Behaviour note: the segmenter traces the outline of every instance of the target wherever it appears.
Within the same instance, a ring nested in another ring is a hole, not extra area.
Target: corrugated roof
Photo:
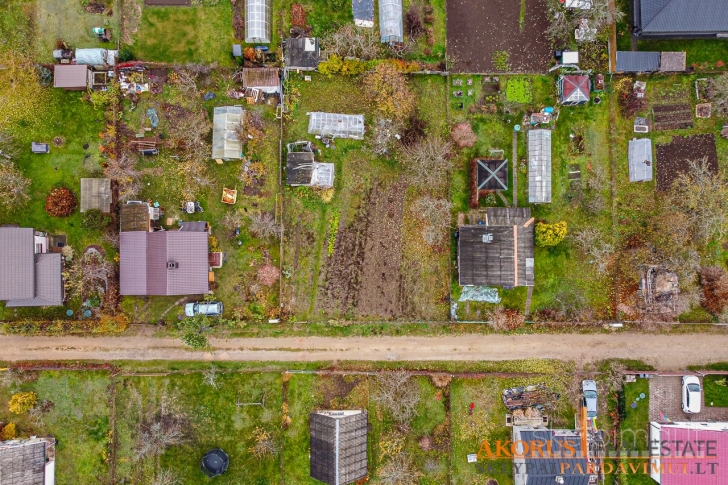
[[[725,0],[635,0],[635,10],[638,14],[638,34],[657,35],[707,35],[728,32],[728,6]]]
[[[148,231],[150,218],[149,211],[149,205],[145,202],[141,203],[137,203],[121,205],[120,212],[120,232],[133,231]]]
[[[630,182],[639,182],[652,180],[653,163],[651,139],[644,139],[634,139],[629,141],[628,151],[629,169]]]
[[[334,411],[314,412],[310,414],[310,476],[331,485],[347,485],[365,477],[367,473],[367,453],[368,413],[365,409],[361,411]]]
[[[84,89],[88,87],[89,83],[89,69],[87,65],[78,64],[76,65],[65,65],[59,64],[54,66],[54,87],[70,89]]]
[[[92,209],[96,209],[106,213],[110,212],[111,200],[112,200],[111,185],[110,179],[106,178],[81,178],[81,197],[80,212],[84,212]]]
[[[60,253],[40,253],[35,255],[35,262],[34,266],[35,278],[35,296],[32,298],[8,300],[5,307],[27,307],[58,306],[63,304],[64,296],[62,273],[62,258]]]
[[[206,232],[208,228],[208,223],[205,221],[196,221],[192,222],[183,222],[178,231],[189,232]]]
[[[310,185],[312,179],[314,159],[314,154],[310,152],[293,152],[287,154],[286,175],[286,182],[290,185],[296,186],[299,185]]]
[[[209,265],[208,257],[209,249],[208,232],[167,231],[153,232],[121,232],[120,237],[120,291],[122,295],[189,295],[206,293],[209,289],[208,279]],[[176,263],[176,267],[170,269],[167,263]]]
[[[514,460],[515,479],[516,483],[525,483],[529,485],[552,485],[559,483],[566,485],[588,485],[591,476],[588,472],[587,459],[582,456],[582,445],[580,436],[568,430],[528,429],[514,427],[513,443],[520,442],[527,443],[528,450],[532,450],[541,444],[541,450],[550,450],[543,456],[529,452]],[[556,481],[557,476],[562,477],[563,481]]]
[[[667,445],[661,450],[660,463],[657,469],[661,485],[717,485],[726,483],[726,468],[728,468],[728,431],[700,429],[681,427],[679,423],[674,425],[662,425],[659,436],[651,438]],[[686,462],[689,463],[687,473],[670,473],[671,470],[682,470]],[[705,443],[710,443],[711,452],[706,452]],[[652,469],[653,476],[656,469]],[[712,468],[716,473],[711,473]]]
[[[299,38],[290,38],[286,40],[285,49],[285,67],[295,69],[313,69],[317,68],[320,58],[320,49],[318,39],[312,38],[301,37]]]
[[[280,83],[279,70],[276,68],[243,68],[242,73],[242,82],[245,87],[278,87]]]
[[[654,72],[659,70],[660,64],[660,52],[644,52],[622,51],[617,51],[617,63],[616,70],[619,72]]]
[[[403,13],[402,0],[379,0],[379,21],[381,42],[404,42],[403,31]]]
[[[552,177],[551,130],[537,129],[528,131],[528,191],[529,203],[550,203],[552,194]]]
[[[35,297],[34,232],[33,228],[0,227],[0,300],[25,299],[31,299]]]
[[[46,451],[46,443],[41,441],[39,442],[29,442],[13,444],[5,443],[0,446],[0,484],[5,485],[45,485]]]

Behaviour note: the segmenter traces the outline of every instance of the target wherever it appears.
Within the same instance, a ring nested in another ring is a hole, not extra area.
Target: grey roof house
[[[312,412],[309,419],[310,429],[310,477],[331,485],[346,485],[366,477],[368,472],[367,463],[368,412],[364,410],[346,410],[344,411],[324,411]]]
[[[318,38],[298,37],[300,38],[290,38],[286,40],[284,52],[285,69],[292,69],[305,71],[316,70],[320,59],[320,48]]]
[[[543,129],[528,130],[528,199],[529,203],[550,203],[552,194],[552,178],[551,131]]]
[[[0,442],[0,484],[5,485],[53,485],[55,481],[55,439],[51,437],[36,438],[27,439],[18,439]]]
[[[209,235],[207,222],[183,224],[179,231],[121,231],[120,236],[120,294],[125,295],[186,295],[203,294],[209,292]]]
[[[458,230],[458,260],[459,282],[460,286],[497,286],[508,288],[519,286],[534,286],[534,227],[529,208],[509,208],[487,207],[484,224],[460,226]]]
[[[640,182],[652,180],[653,164],[651,139],[646,138],[641,139],[633,139],[629,141],[628,149],[629,171],[630,182]]]
[[[643,38],[701,38],[722,37],[728,35],[728,7],[725,0],[632,0],[631,6],[633,33]]]
[[[64,292],[62,276],[62,258],[60,253],[48,253],[48,236],[44,233],[37,232],[30,228],[8,227],[0,227],[0,300],[6,301],[6,307],[25,307],[56,306],[62,305],[64,300]]]

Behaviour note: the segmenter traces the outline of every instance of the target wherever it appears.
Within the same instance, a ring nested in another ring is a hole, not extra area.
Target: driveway
[[[682,389],[681,376],[655,376],[650,379],[649,386],[649,411],[650,421],[661,421],[659,414],[661,412],[672,421],[728,421],[728,408],[706,406],[703,401],[700,413],[694,414],[687,414],[682,411]],[[699,377],[701,384],[702,388],[702,377]]]

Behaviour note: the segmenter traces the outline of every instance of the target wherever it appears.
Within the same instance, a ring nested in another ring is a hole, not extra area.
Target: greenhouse
[[[246,0],[245,7],[245,32],[246,34],[245,43],[270,43],[271,21],[271,13],[269,0]]]
[[[399,43],[404,42],[403,29],[402,0],[381,0],[379,4],[379,18],[381,42],[390,43]]]
[[[363,139],[365,127],[364,115],[356,115],[318,112],[306,113],[309,117],[308,133],[316,135],[342,138]]]
[[[544,129],[536,129],[528,131],[528,152],[529,156],[528,165],[528,197],[529,203],[551,203],[552,188],[551,184],[552,180],[551,173],[552,168],[551,147],[551,131]]]

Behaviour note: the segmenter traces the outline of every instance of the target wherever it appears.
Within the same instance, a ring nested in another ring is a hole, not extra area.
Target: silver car
[[[189,303],[185,305],[185,312],[186,316],[191,317],[197,314],[200,314],[208,316],[221,316],[223,312],[223,306],[222,302],[209,301],[211,302],[201,302]]]
[[[702,391],[699,378],[696,376],[684,376],[682,379],[682,408],[683,412],[692,414],[699,413],[701,409]]]
[[[597,412],[597,383],[593,380],[582,380],[582,393],[583,407],[587,407],[587,418],[596,418],[598,413]]]

